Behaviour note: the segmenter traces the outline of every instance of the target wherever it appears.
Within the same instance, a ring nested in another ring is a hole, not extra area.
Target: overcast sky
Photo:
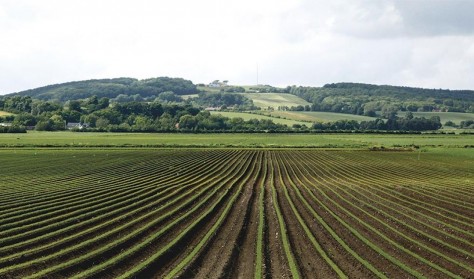
[[[335,82],[356,82],[412,86],[430,88],[474,89],[474,0],[247,0],[132,0],[0,0],[0,94],[4,94],[56,83],[77,80],[122,77],[146,78],[162,76],[181,77],[197,83],[208,83],[215,79],[228,80],[230,84],[257,84],[257,64],[260,83],[277,86],[296,85],[320,86]]]

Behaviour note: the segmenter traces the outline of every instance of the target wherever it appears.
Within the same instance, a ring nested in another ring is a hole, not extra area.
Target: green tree
[[[107,119],[102,117],[100,117],[96,120],[95,125],[95,127],[101,129],[107,129],[110,123],[111,122]]]
[[[109,98],[105,97],[103,97],[98,101],[97,108],[98,109],[104,109],[109,107],[110,102]]]
[[[447,126],[452,127],[456,127],[459,125],[456,125],[453,121],[447,120],[449,121],[446,121],[444,125]]]
[[[387,119],[394,119],[397,117],[397,113],[399,109],[398,107],[394,105],[387,104],[383,106],[381,112],[382,117],[386,118]]]
[[[187,129],[191,130],[195,128],[197,124],[196,118],[194,116],[188,115],[184,115],[180,117],[179,124],[179,128],[182,129]]]
[[[37,121],[36,122],[36,118],[32,115],[28,113],[21,113],[16,115],[13,121],[13,125],[26,126],[35,126]]]
[[[166,91],[159,94],[157,98],[159,101],[170,102],[181,102],[184,100],[179,96],[174,93],[175,92],[170,91]]]
[[[71,111],[75,111],[80,112],[82,111],[81,106],[81,102],[77,100],[71,100],[66,103],[66,107]]]
[[[152,120],[150,118],[143,116],[136,116],[134,120],[134,124],[132,127],[134,130],[139,131],[153,131],[154,129]]]
[[[157,118],[157,121],[155,121],[157,125],[161,130],[165,131],[169,131],[175,128],[175,125],[176,123],[170,113],[165,112],[165,113],[162,114],[161,117]]]
[[[35,126],[35,130],[40,131],[52,131],[53,129],[53,125],[51,120],[49,119],[47,120],[42,120],[38,121],[36,125]]]
[[[61,115],[59,115],[55,114],[57,115],[53,115],[50,119],[52,123],[52,129],[55,130],[64,130],[66,125],[66,122]]]

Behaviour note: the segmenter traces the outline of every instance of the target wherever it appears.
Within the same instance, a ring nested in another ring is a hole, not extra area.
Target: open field
[[[172,134],[130,133],[102,133],[58,132],[39,132],[33,131],[25,134],[0,134],[0,147],[124,147],[240,147],[285,147],[290,148],[294,147],[323,148],[367,148],[375,146],[396,147],[405,147],[415,145],[422,147],[459,147],[472,146],[474,141],[474,135],[420,135],[366,134],[275,134],[269,133],[247,134],[182,134],[176,133]]]
[[[269,107],[276,109],[280,106],[288,106],[288,107],[301,105],[303,106],[310,105],[310,103],[294,95],[282,93],[242,93],[247,97],[253,100],[254,105],[265,109]]]
[[[198,97],[198,94],[192,94],[188,95],[181,95],[179,96],[185,100],[192,98],[194,98]]]
[[[0,116],[4,116],[11,115],[13,114],[8,112],[2,111],[0,111]]]
[[[286,125],[291,127],[292,125],[296,124],[300,124],[300,125],[304,124],[308,126],[308,123],[306,122],[290,119],[285,119],[268,116],[257,114],[238,112],[230,112],[216,111],[212,111],[211,114],[220,114],[226,117],[232,118],[236,118],[239,117],[245,120],[255,119],[259,119],[272,120],[274,123]]]
[[[371,117],[358,115],[338,113],[326,112],[313,112],[291,111],[269,111],[264,113],[274,117],[278,117],[295,120],[314,122],[334,122],[340,120],[355,120],[359,122],[362,121],[371,121],[376,119],[375,117]]]
[[[470,113],[450,112],[413,112],[414,117],[422,117],[429,118],[433,116],[439,116],[442,124],[443,124],[443,126],[446,121],[451,121],[459,125],[461,121],[474,120],[474,113]],[[406,116],[406,112],[398,112],[398,115],[402,117]]]
[[[166,149],[0,149],[1,176],[0,188],[0,278],[175,278],[264,278],[313,278],[315,274],[323,278],[473,278],[474,271],[474,149],[440,148],[421,153],[415,152],[381,152],[353,150]]]

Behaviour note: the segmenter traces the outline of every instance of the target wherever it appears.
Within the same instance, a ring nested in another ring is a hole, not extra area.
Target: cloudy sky
[[[203,0],[132,0],[0,0],[0,95],[60,82],[99,78],[132,77],[141,79],[160,76],[183,77],[197,83],[207,83],[215,79],[229,80],[231,84],[256,84],[258,64],[259,83],[277,86],[296,85],[322,86],[326,84],[340,81],[413,86],[429,88],[474,89],[474,0]]]

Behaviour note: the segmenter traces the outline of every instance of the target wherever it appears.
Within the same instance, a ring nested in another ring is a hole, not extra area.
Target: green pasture
[[[247,120],[254,119],[260,119],[271,120],[275,123],[280,124],[287,125],[291,127],[294,124],[298,124],[303,125],[301,124],[309,125],[306,122],[289,119],[285,119],[268,116],[264,115],[248,113],[238,112],[228,112],[214,111],[210,113],[213,114],[219,114],[223,116],[231,118],[235,118],[239,117],[247,121]]]
[[[454,122],[454,123],[459,125],[461,121],[474,120],[474,113],[449,112],[413,112],[413,116],[416,117],[422,117],[429,118],[433,116],[439,116],[442,124],[444,125],[445,122],[450,121]],[[398,111],[398,116],[403,117],[407,114],[404,112],[400,111],[399,113]]]
[[[261,147],[265,148],[280,147],[337,148],[368,148],[376,146],[393,147],[408,147],[414,145],[421,147],[459,147],[472,146],[474,142],[474,135],[412,135],[356,134],[277,134],[267,133],[245,134],[205,134],[155,133],[92,133],[68,132],[38,132],[34,131],[23,134],[0,134],[0,147],[93,147],[251,147]]]
[[[310,105],[310,103],[294,95],[282,93],[242,93],[247,97],[253,100],[254,105],[263,109],[270,107],[276,109],[280,106],[288,106],[288,107],[301,105],[303,106]]]
[[[2,111],[0,111],[0,116],[6,116],[11,115],[13,114],[8,112]]]
[[[181,98],[185,100],[192,98],[194,98],[198,97],[198,94],[192,94],[188,95],[180,95]]]
[[[334,122],[340,120],[354,120],[359,122],[362,121],[368,121],[375,120],[375,117],[371,117],[358,115],[338,113],[326,112],[314,112],[292,111],[275,111],[271,112],[266,112],[266,114],[276,117],[295,120],[311,122]]]

